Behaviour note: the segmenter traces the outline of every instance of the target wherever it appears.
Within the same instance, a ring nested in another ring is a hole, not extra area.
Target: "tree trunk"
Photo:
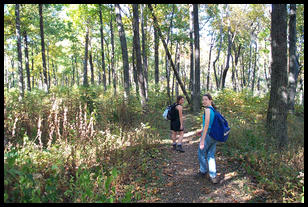
[[[88,54],[88,48],[89,34],[89,30],[88,26],[86,26],[86,30],[85,45],[85,49],[84,64],[83,79],[83,86],[88,87],[88,83],[87,70]]]
[[[102,14],[102,10],[101,6],[103,5],[99,4],[99,9],[100,9],[99,13],[100,19],[100,25],[101,41],[101,50],[102,60],[103,76],[103,81],[104,91],[108,90],[107,89],[106,82],[106,74],[105,63],[104,46],[104,38],[103,29]]]
[[[136,53],[135,44],[133,44],[133,51],[132,58],[133,68],[133,72],[134,80],[136,88],[136,94],[139,94],[139,90],[138,77],[138,72],[136,66],[135,59],[136,57]]]
[[[155,81],[156,89],[158,88],[159,82],[159,39],[157,30],[154,26],[154,43],[155,59]]]
[[[268,132],[272,137],[276,138],[279,143],[279,146],[282,147],[286,145],[288,141],[287,126],[287,106],[288,98],[287,83],[288,79],[287,74],[287,17],[286,4],[272,4],[271,27],[271,36],[272,58],[271,69],[272,67],[271,86],[270,97],[267,116],[267,126]]]
[[[148,4],[148,6],[151,12],[152,12],[153,22],[154,20],[154,25],[157,29],[158,32],[161,39],[166,52],[169,60],[170,62],[175,75],[180,86],[189,104],[191,104],[191,102],[190,98],[187,93],[178,73],[173,62],[165,41],[163,38],[160,28],[159,28],[157,20],[152,8],[151,4]]]
[[[299,68],[298,59],[296,53],[296,40],[297,42],[296,33],[296,4],[290,4],[290,10],[289,31],[289,78],[288,76],[289,82],[289,96],[288,104],[290,112],[294,112],[294,105],[295,101],[296,89],[299,72]]]
[[[30,91],[31,91],[30,73],[29,62],[28,48],[28,44],[27,35],[26,31],[24,31],[24,35],[25,51],[26,65],[27,81],[27,90]]]
[[[140,92],[141,102],[142,107],[145,108],[146,104],[146,99],[145,86],[144,79],[142,71],[141,53],[140,45],[139,26],[139,19],[138,8],[138,4],[133,4],[133,22],[134,42],[136,53],[136,63],[138,75],[139,92]]]
[[[116,77],[114,65],[114,53],[115,55],[114,48],[114,39],[113,24],[112,22],[113,16],[111,11],[110,25],[111,41],[112,52],[111,53],[111,65],[112,77],[113,81],[114,93],[115,97],[117,93],[116,92]]]
[[[193,33],[194,30],[193,25],[193,6],[191,6],[190,9],[190,76],[189,89],[191,93],[191,98],[193,101],[194,97],[194,78],[195,80],[194,73],[194,49],[193,44],[194,46]]]
[[[119,4],[115,4],[116,15],[116,19],[118,26],[119,35],[121,44],[122,54],[123,65],[124,73],[124,98],[126,99],[128,98],[130,93],[129,80],[129,66],[128,59],[127,46],[125,34],[124,27],[122,23],[122,20],[120,12],[120,6]]]
[[[214,43],[214,39],[215,41],[214,37],[214,33],[212,33],[211,41],[210,45],[209,58],[208,68],[207,79],[207,91],[209,91],[210,79],[210,70],[211,56],[212,50]]]
[[[225,82],[227,74],[229,67],[230,58],[231,52],[232,43],[231,38],[231,27],[229,24],[228,31],[228,47],[227,58],[226,65],[225,69],[224,69],[222,74],[221,89],[224,89],[225,87]]]
[[[23,76],[22,59],[21,42],[21,32],[20,27],[19,4],[16,4],[15,8],[16,22],[16,29],[17,41],[18,59],[18,65],[19,83],[19,99],[22,99],[24,96],[24,85]]]
[[[223,35],[222,31],[223,33],[222,28],[222,21],[221,19],[220,30],[220,43],[218,51],[217,58],[214,60],[213,65],[214,72],[216,83],[216,87],[218,91],[219,89],[219,83],[217,74],[216,69],[216,63],[219,59],[221,49],[222,45],[222,41],[223,37],[221,36]]]
[[[193,111],[195,112],[199,112],[200,110],[200,67],[200,54],[199,35],[199,27],[198,8],[198,4],[193,4],[193,8],[194,26],[194,42],[195,62],[195,78],[194,83],[195,81],[194,88],[194,92],[193,107]]]
[[[148,67],[147,63],[146,46],[146,35],[144,27],[146,28],[146,19],[144,19],[144,11],[143,4],[141,4],[141,25],[142,43],[142,48],[143,66],[143,70],[145,81],[145,87],[146,99],[148,99]]]
[[[167,52],[165,56],[166,70],[166,74],[167,88],[167,92],[169,103],[170,104],[171,104],[170,89],[170,72],[169,68],[168,59]],[[172,35],[172,27],[174,14],[175,8],[175,4],[173,4],[173,8],[172,12],[171,19],[167,34],[167,43],[166,43],[168,46],[170,34],[170,31]],[[171,47],[172,49],[172,45],[171,43]]]
[[[40,27],[41,43],[42,59],[43,63],[43,67],[44,83],[44,89],[48,94],[49,89],[48,82],[46,63],[45,51],[44,34],[43,18],[42,5],[43,4],[39,4],[39,8],[40,22]]]
[[[255,41],[255,48],[256,46],[255,51],[255,58],[253,71],[252,84],[251,91],[253,95],[254,93],[255,82],[256,76],[255,78],[256,70],[257,64],[256,66],[257,60],[257,44]]]

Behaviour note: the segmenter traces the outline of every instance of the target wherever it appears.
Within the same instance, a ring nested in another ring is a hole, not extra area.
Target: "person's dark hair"
[[[212,105],[215,110],[217,109],[216,105],[214,104],[212,96],[208,93],[203,95],[203,96],[207,96],[209,100],[213,101],[212,102]]]
[[[176,103],[179,104],[179,101],[183,98],[185,97],[181,96],[178,96],[177,99]]]

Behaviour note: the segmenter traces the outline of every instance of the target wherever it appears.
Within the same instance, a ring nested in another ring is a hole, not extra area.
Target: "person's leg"
[[[172,130],[171,131],[171,137],[173,142],[172,146],[173,144],[173,148],[175,151],[176,147],[176,132]]]
[[[216,176],[216,163],[215,159],[216,145],[216,140],[212,139],[214,138],[208,137],[209,138],[208,141],[207,158],[208,165],[209,169],[209,174],[211,178],[215,178]]]
[[[178,145],[177,150],[181,152],[185,152],[182,147],[182,143],[184,132],[185,131],[181,131],[177,132],[179,133]]]
[[[207,162],[205,156],[205,149],[204,147],[201,151],[200,147],[200,143],[199,142],[198,151],[198,157],[200,168],[200,173],[205,174],[207,173]]]

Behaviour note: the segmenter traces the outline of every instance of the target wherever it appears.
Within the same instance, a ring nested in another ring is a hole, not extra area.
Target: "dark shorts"
[[[180,120],[173,120],[175,121],[171,121],[170,125],[170,129],[174,131],[184,131],[184,129],[181,130],[180,127]]]

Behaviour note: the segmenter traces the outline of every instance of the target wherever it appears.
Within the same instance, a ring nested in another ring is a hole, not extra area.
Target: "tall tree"
[[[124,28],[120,12],[120,6],[119,4],[115,4],[116,15],[116,19],[118,26],[118,30],[120,38],[122,52],[122,56],[124,73],[124,97],[125,99],[129,97],[130,90],[129,83],[129,68],[128,57],[127,46]]]
[[[195,112],[199,112],[200,110],[200,53],[199,34],[199,25],[198,8],[198,4],[193,4],[193,8],[194,28],[194,42],[195,62],[195,74],[194,83],[195,81],[194,88],[193,108],[194,113]]]
[[[24,34],[25,51],[26,67],[27,81],[27,90],[30,91],[31,91],[30,73],[29,62],[28,47],[27,33],[25,29]]]
[[[42,4],[39,4],[39,10],[40,22],[40,26],[41,44],[41,49],[42,57],[43,67],[44,83],[43,81],[44,86],[45,87],[43,87],[46,92],[50,91],[49,90],[48,80],[47,73],[46,61],[45,50],[44,33],[44,28],[43,17]]]
[[[157,19],[154,13],[153,8],[150,3],[148,6],[152,14],[154,26],[155,26],[161,39],[166,52],[168,58],[171,64],[172,68],[174,72],[174,74],[185,96],[188,103],[191,104],[191,100],[189,96],[188,95],[187,91],[185,89],[183,82],[182,82],[174,64],[172,60],[171,55],[169,51],[166,43],[162,35],[162,33],[158,25]]]
[[[113,83],[114,91],[114,95],[116,95],[116,83],[117,77],[115,72],[114,63],[114,56],[115,52],[114,47],[114,39],[113,22],[113,7],[111,4],[110,19],[110,27],[111,43],[112,50],[111,53],[111,67]]]
[[[154,50],[155,56],[154,54],[155,58],[155,82],[156,88],[158,88],[159,80],[159,39],[157,30],[154,26]]]
[[[103,84],[105,92],[107,90],[106,85],[106,74],[105,63],[104,46],[104,38],[103,29],[102,12],[102,6],[103,5],[99,4],[99,9],[100,25],[101,41],[101,50],[102,60],[103,76]]]
[[[287,126],[287,101],[288,103],[287,78],[287,17],[286,4],[272,4],[271,27],[271,36],[272,58],[271,68],[272,68],[270,97],[267,116],[267,125],[269,134],[277,139],[281,148],[286,145],[288,141]]]
[[[133,36],[135,48],[136,54],[136,60],[137,72],[139,88],[139,92],[141,99],[141,104],[143,108],[146,106],[146,101],[145,86],[144,79],[142,71],[141,53],[140,45],[139,26],[139,19],[138,8],[138,4],[133,4],[133,26],[134,38]]]
[[[139,5],[141,6],[141,25],[142,43],[142,48],[143,66],[143,70],[145,81],[145,86],[146,98],[148,98],[148,66],[147,62],[146,45],[146,36],[145,29],[147,24],[146,23],[147,19],[145,17],[144,8],[143,4]]]
[[[193,6],[191,6],[190,9],[190,33],[189,31],[190,37],[190,77],[189,88],[191,93],[191,97],[193,100],[194,93],[193,95],[194,89],[194,58],[193,60],[194,54],[194,49],[193,44],[194,46],[193,37]]]
[[[289,78],[288,76],[289,82],[289,104],[288,104],[290,112],[294,112],[294,107],[296,91],[296,87],[299,73],[299,67],[298,58],[296,52],[296,40],[297,42],[296,33],[296,4],[291,4],[290,7],[289,31]]]
[[[19,82],[19,97],[20,99],[24,97],[24,85],[23,76],[22,59],[21,42],[21,38],[20,21],[20,15],[19,4],[16,4],[15,8],[16,24],[16,29],[17,41],[18,59],[18,64]]]
[[[87,87],[89,85],[88,82],[87,70],[88,54],[88,50],[89,34],[89,27],[90,26],[86,25],[86,29],[85,44],[84,63],[83,78],[83,86]]]

